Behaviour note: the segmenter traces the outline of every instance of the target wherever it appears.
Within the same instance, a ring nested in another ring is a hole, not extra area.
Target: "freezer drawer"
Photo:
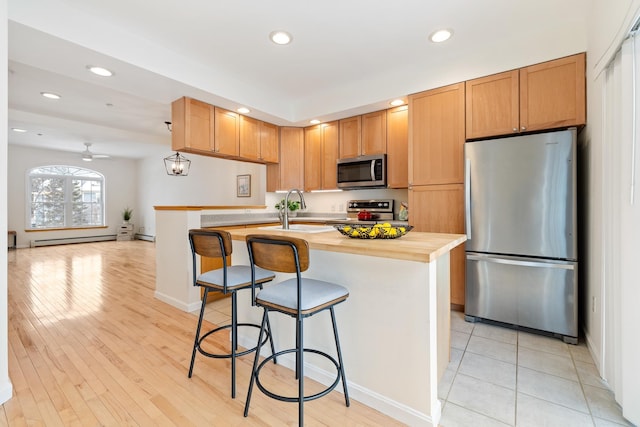
[[[577,262],[545,260],[508,256],[498,256],[467,252],[466,265],[465,315],[492,320],[577,338],[578,328]]]

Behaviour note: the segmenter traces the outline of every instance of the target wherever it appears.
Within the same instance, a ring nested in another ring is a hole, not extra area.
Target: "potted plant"
[[[287,206],[289,212],[289,216],[295,216],[298,209],[300,209],[300,203],[299,201],[295,201],[289,200]],[[283,208],[285,204],[285,199],[282,199],[280,202],[275,205],[275,208],[282,212]]]
[[[122,213],[123,217],[124,223],[129,223],[129,221],[132,217],[133,209],[132,209],[128,207],[124,209]]]

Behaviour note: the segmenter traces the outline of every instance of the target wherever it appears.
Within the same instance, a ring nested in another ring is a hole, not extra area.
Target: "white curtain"
[[[633,35],[624,41],[620,51],[606,69],[603,99],[603,156],[602,163],[604,175],[603,217],[604,223],[604,284],[603,295],[605,299],[604,326],[605,369],[603,374],[613,389],[616,399],[622,405],[624,416],[633,423],[640,424],[640,370],[638,366],[640,359],[640,334],[638,325],[640,305],[640,185],[638,178],[640,173],[640,41]]]

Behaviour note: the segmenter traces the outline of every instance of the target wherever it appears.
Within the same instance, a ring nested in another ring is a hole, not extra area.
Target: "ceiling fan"
[[[90,151],[90,148],[92,144],[88,142],[84,142],[85,147],[86,146],[85,150],[81,153],[82,157],[82,160],[85,161],[89,162],[93,160],[94,159],[109,158],[111,156],[104,154],[97,154]]]

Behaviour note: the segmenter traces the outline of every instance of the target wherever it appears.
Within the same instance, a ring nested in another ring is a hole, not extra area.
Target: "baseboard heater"
[[[79,243],[84,243],[116,240],[116,234],[112,235],[87,236],[79,237],[74,237],[51,239],[31,240],[30,246],[33,247],[56,245]]]
[[[135,239],[140,240],[152,242],[155,242],[155,236],[151,235],[142,234],[136,233],[135,235]]]

